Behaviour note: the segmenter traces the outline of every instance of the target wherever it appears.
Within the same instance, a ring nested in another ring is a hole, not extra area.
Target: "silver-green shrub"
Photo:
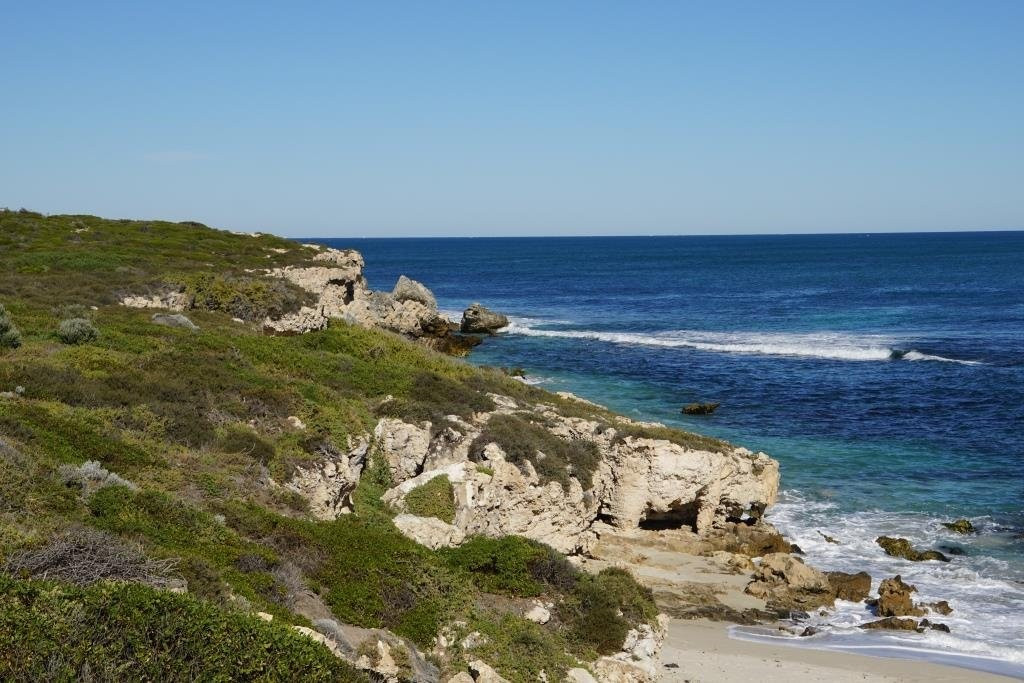
[[[98,339],[99,333],[95,326],[88,319],[82,318],[72,318],[61,321],[58,330],[58,337],[66,344],[76,345],[90,342]]]
[[[22,343],[20,331],[15,327],[11,321],[8,313],[4,306],[0,304],[0,348],[18,348]]]

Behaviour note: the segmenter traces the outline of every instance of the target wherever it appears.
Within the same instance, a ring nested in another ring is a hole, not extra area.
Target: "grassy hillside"
[[[193,223],[133,221],[2,211],[0,215],[0,302],[7,310],[8,341],[0,349],[0,553],[10,578],[0,579],[0,626],[15,637],[0,652],[0,677],[33,679],[46,659],[63,662],[53,671],[105,673],[97,678],[121,679],[137,660],[156,671],[171,660],[163,642],[208,628],[217,646],[197,647],[172,678],[203,670],[213,680],[232,662],[243,679],[274,679],[266,659],[249,660],[241,652],[254,646],[315,679],[351,677],[324,648],[285,632],[280,624],[310,624],[290,609],[289,594],[311,589],[341,622],[390,629],[428,651],[440,628],[456,619],[492,636],[486,654],[512,680],[532,680],[541,669],[555,677],[575,660],[615,649],[626,629],[653,614],[653,602],[626,576],[583,576],[552,550],[521,539],[479,539],[461,549],[430,552],[398,533],[378,497],[390,485],[386,467],[371,459],[355,497],[356,513],[328,523],[309,519],[304,499],[278,486],[301,464],[347,448],[384,414],[442,423],[444,414],[466,415],[492,407],[487,391],[558,404],[566,413],[608,414],[559,399],[493,371],[477,369],[392,335],[335,322],[327,330],[300,336],[266,336],[258,323],[266,315],[293,310],[306,301],[305,293],[260,275],[260,269],[308,262],[316,251],[277,237],[230,234]],[[70,567],[56,589],[40,583],[30,568],[55,557],[60,566],[63,532],[99,529],[89,553],[133,557],[134,567],[163,561],[175,580],[187,581],[188,597],[145,586],[119,588],[83,577],[81,566]],[[186,312],[199,331],[154,324],[151,311],[118,306],[121,296],[167,290],[181,289],[195,296],[196,308]],[[509,601],[542,593],[560,602],[560,615],[544,628],[509,613]],[[151,630],[145,623],[164,612],[178,615]],[[457,649],[441,666],[456,670],[464,661]],[[249,616],[255,610],[275,615],[272,625]],[[18,654],[26,642],[34,642],[32,653]],[[78,623],[65,619],[73,605]]]

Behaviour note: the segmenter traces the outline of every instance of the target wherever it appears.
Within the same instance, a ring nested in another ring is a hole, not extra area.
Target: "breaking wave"
[[[892,339],[871,335],[853,335],[834,333],[757,333],[735,332],[730,333],[688,330],[679,330],[645,333],[583,330],[549,329],[536,326],[532,320],[516,319],[503,331],[509,334],[543,337],[596,340],[614,344],[693,349],[711,352],[779,356],[803,357],[847,361],[938,361],[977,366],[980,361],[962,360],[923,353],[912,349],[905,351],[892,347]]]

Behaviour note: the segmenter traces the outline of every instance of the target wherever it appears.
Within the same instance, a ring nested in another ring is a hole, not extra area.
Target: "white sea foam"
[[[871,574],[873,593],[882,579],[899,574],[918,589],[915,600],[926,603],[946,599],[955,610],[949,616],[929,615],[930,619],[949,625],[951,634],[931,630],[923,634],[866,632],[858,626],[876,618],[862,603],[838,601],[835,611],[824,617],[812,613],[809,623],[821,629],[823,636],[795,639],[795,644],[833,649],[855,649],[899,656],[939,660],[963,659],[959,664],[1024,677],[1024,568],[982,553],[981,546],[993,539],[991,521],[984,517],[971,520],[981,531],[980,535],[957,536],[940,525],[944,519],[923,514],[897,513],[872,510],[843,514],[835,505],[788,491],[770,512],[767,518],[806,552],[808,562],[822,569],[854,572],[863,570]],[[915,547],[932,548],[943,542],[965,546],[969,554],[953,557],[951,562],[913,562],[885,555],[874,539],[883,534],[908,538]],[[834,537],[840,544],[828,543],[821,533]],[[756,633],[736,634],[743,637],[764,638]]]
[[[873,335],[857,335],[837,333],[808,333],[720,332],[680,330],[646,333],[562,329],[550,329],[548,325],[540,325],[526,319],[514,319],[506,329],[505,333],[528,336],[596,340],[614,344],[693,349],[710,352],[742,354],[803,357],[847,361],[888,361],[893,360],[954,362],[972,365],[978,361],[965,361],[926,354],[913,350],[903,352],[893,347],[894,339]]]

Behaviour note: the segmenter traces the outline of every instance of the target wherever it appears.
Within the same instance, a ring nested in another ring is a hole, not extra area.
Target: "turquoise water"
[[[821,640],[929,656],[939,653],[1024,676],[1024,305],[1024,232],[897,235],[401,240],[338,240],[331,243],[363,251],[372,288],[389,289],[401,273],[422,281],[433,289],[442,308],[458,311],[474,300],[511,315],[514,324],[474,352],[473,363],[525,367],[531,380],[553,390],[569,390],[629,415],[679,425],[767,452],[781,461],[784,494],[769,517],[807,551],[809,561],[825,568],[869,571],[876,580],[898,573],[917,585],[923,600],[948,599],[956,610],[946,621],[954,633],[901,636],[866,634],[855,626],[873,617],[861,606],[842,605]],[[963,551],[948,564],[907,562],[885,556],[873,541],[882,533],[904,536],[921,545]],[[713,417],[687,418],[678,411],[684,403],[709,400],[723,403]],[[961,538],[941,528],[941,520],[970,517],[981,533]],[[842,546],[825,543],[818,530],[841,539]]]

